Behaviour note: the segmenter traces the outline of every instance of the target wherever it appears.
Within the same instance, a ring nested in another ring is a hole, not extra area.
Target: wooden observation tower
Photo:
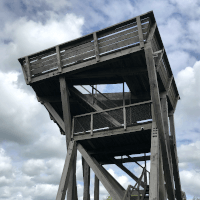
[[[99,181],[103,184],[113,200],[130,200],[134,199],[141,200],[147,199],[154,200],[182,200],[179,174],[174,121],[174,114],[179,95],[169,62],[161,39],[153,12],[152,11],[118,24],[42,51],[19,59],[22,67],[26,83],[32,87],[36,94],[39,102],[43,104],[49,113],[52,120],[59,126],[61,133],[66,136],[67,154],[57,195],[56,200],[64,200],[66,195],[68,200],[77,200],[76,161],[77,150],[81,153],[83,164],[83,175],[84,185],[83,200],[90,200],[90,189],[90,168],[95,172],[94,190],[94,200],[99,200]],[[105,164],[115,164],[126,173],[135,181],[135,185],[130,185],[124,189],[105,168]],[[130,92],[117,92],[113,86],[112,93],[101,93],[98,86],[103,84],[109,86],[117,84],[127,85]],[[142,174],[138,177],[123,164],[131,161],[142,167]],[[150,172],[146,170],[146,163],[150,159]],[[145,165],[141,165],[139,161],[143,161]],[[84,89],[89,92],[86,95]],[[117,156],[122,156],[121,160]]]

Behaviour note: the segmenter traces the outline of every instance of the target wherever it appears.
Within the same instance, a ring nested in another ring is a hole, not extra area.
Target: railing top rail
[[[93,112],[88,113],[74,116],[73,118],[81,117],[86,116],[93,114],[96,114],[109,111],[114,110],[121,109],[122,108],[135,106],[149,103],[152,103],[152,100],[148,100],[150,101],[147,101],[136,103],[123,106],[116,107],[114,108],[107,109],[99,111]]]

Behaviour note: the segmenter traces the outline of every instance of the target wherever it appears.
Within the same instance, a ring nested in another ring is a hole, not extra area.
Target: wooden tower
[[[90,168],[95,172],[94,190],[94,200],[99,200],[99,180],[114,200],[148,199],[155,200],[182,200],[178,163],[174,122],[174,114],[179,95],[166,53],[161,39],[153,12],[152,11],[118,24],[42,51],[19,59],[22,67],[26,83],[32,87],[36,94],[39,102],[43,104],[49,113],[52,120],[59,126],[61,133],[66,136],[67,154],[57,195],[56,200],[64,200],[66,195],[68,200],[77,200],[76,169],[76,160],[77,150],[81,153],[83,164],[83,177],[84,183],[83,200],[90,200],[90,189]],[[135,181],[135,185],[130,185],[124,189],[109,172],[103,166],[107,164],[115,164],[126,173]],[[125,92],[101,93],[98,89],[100,84],[119,84],[128,85],[130,92]],[[142,174],[138,177],[134,174],[122,163],[133,162],[142,167]],[[85,94],[76,86],[91,88],[91,92]],[[146,168],[146,160],[150,160],[150,173]],[[140,161],[144,161],[145,165],[141,166]],[[119,160],[117,156],[124,156]],[[142,156],[134,155],[143,153]]]

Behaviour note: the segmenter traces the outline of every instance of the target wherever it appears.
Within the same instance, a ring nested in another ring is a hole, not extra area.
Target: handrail
[[[99,111],[93,112],[88,113],[74,116],[73,118],[87,116],[88,115],[100,113],[109,111],[114,110],[120,109],[124,108],[129,107],[140,105],[151,103],[152,103],[152,100],[148,100],[150,101],[141,102],[133,104],[125,105],[126,106],[121,106],[113,108],[103,110]]]

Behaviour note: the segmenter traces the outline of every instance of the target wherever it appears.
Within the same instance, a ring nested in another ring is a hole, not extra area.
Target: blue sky
[[[71,1],[61,0],[36,0],[32,1],[24,0],[0,0],[0,53],[1,57],[0,74],[0,92],[1,96],[0,105],[0,199],[13,200],[28,200],[55,199],[66,152],[65,140],[54,123],[49,118],[48,114],[41,104],[37,102],[35,95],[30,86],[26,86],[20,66],[17,60],[18,58],[70,40],[147,12],[153,10],[157,21],[159,30],[173,71],[181,99],[178,103],[175,117],[180,173],[182,188],[187,194],[188,199],[192,199],[193,196],[200,197],[200,91],[200,8],[200,2],[196,0],[133,0],[112,0],[108,1],[104,0],[75,0]],[[114,166],[108,166],[109,172],[126,188],[132,180],[126,176]],[[82,199],[82,176],[80,155],[78,155],[77,171],[79,198]],[[133,172],[138,175],[141,171],[137,166],[131,165]],[[101,200],[108,194],[101,185]],[[91,184],[91,195],[93,188],[93,184]],[[93,174],[91,182],[93,183]]]

